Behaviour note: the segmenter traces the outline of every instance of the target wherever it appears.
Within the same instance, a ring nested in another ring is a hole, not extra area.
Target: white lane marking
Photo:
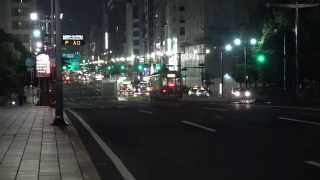
[[[215,133],[216,131],[216,129],[213,129],[199,124],[187,121],[181,121],[181,123],[192,126],[198,128],[211,132]]]
[[[217,111],[226,112],[229,110],[222,108],[218,108],[208,107],[204,107],[205,110],[210,110]]]
[[[153,114],[153,112],[144,110],[139,110],[139,112],[147,114]]]
[[[320,168],[320,163],[313,161],[305,161],[304,163],[308,164],[309,165],[316,166],[314,167]]]
[[[68,111],[75,116],[82,125],[82,126],[86,128],[86,129],[99,145],[104,152],[111,160],[114,165],[120,173],[122,177],[126,180],[136,180],[128,169],[120,159],[108,146],[102,139],[101,137],[97,135],[91,127],[86,123],[84,119],[83,119],[75,112],[71,110]]]
[[[307,121],[294,119],[292,118],[278,117],[278,119],[290,121],[302,123],[312,125],[320,126],[320,123]]]

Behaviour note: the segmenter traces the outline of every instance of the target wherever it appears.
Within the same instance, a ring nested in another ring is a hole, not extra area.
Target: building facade
[[[32,33],[33,29],[38,25],[36,23],[31,21],[30,18],[30,13],[36,11],[36,0],[3,0],[1,1],[0,12],[0,28],[4,30],[6,32],[12,34],[18,38],[23,44],[26,48],[31,49],[33,48],[32,37]]]
[[[149,26],[150,32],[148,38],[152,41],[150,51],[148,52],[156,54],[155,60],[158,54],[164,60],[163,62],[174,69],[177,69],[181,56],[181,64],[185,78],[185,83],[187,86],[200,85],[208,85],[218,80],[221,76],[220,67],[220,50],[228,43],[232,43],[232,39],[236,37],[248,38],[252,21],[252,17],[254,17],[265,3],[262,1],[257,2],[253,0],[246,1],[246,3],[240,2],[236,0],[227,0],[222,2],[217,0],[198,0],[195,4],[195,0],[145,0],[154,7],[150,11],[149,16],[152,16]],[[232,74],[231,70],[232,64],[237,63],[233,58],[225,54],[224,73]],[[257,34],[252,35],[257,37]]]

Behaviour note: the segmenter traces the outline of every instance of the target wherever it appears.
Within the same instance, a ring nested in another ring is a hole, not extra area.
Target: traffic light
[[[155,70],[157,71],[155,72],[158,72],[162,70],[163,66],[162,64],[156,64]]]
[[[266,62],[266,58],[265,54],[262,53],[258,53],[256,56],[256,62],[259,64],[264,64]]]
[[[113,65],[107,65],[107,71],[110,72],[113,70]]]
[[[123,64],[121,64],[120,67],[120,71],[125,71],[126,70],[126,66]]]
[[[142,72],[144,69],[144,65],[143,64],[139,64],[138,67],[138,71]]]

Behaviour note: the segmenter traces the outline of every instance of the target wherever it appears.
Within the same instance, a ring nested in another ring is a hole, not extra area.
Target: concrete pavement
[[[65,129],[61,129],[50,125],[53,120],[53,109],[46,107],[25,106],[21,107],[0,108],[0,180],[55,180],[99,180],[100,178],[90,158],[86,149],[82,143],[76,130],[71,125]]]

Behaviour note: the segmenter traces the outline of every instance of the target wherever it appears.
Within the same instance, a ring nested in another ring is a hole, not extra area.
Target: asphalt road
[[[252,105],[230,104],[203,102],[182,102],[178,103],[170,102],[151,103],[123,102],[103,108],[88,108],[74,109],[94,130],[118,156],[137,180],[200,180],[204,179],[231,180],[240,179],[271,180],[320,180],[320,111],[267,106],[261,105]],[[101,174],[105,174],[104,178],[108,179],[107,174],[100,168]],[[98,155],[91,151],[92,154]]]

